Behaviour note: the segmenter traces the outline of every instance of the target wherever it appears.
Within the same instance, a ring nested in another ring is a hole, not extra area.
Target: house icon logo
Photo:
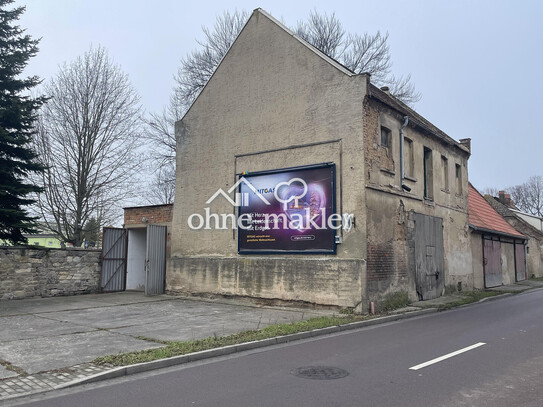
[[[230,204],[236,207],[245,207],[249,206],[249,192],[242,193],[236,191],[233,200],[230,196],[231,193],[237,190],[242,183],[246,185],[261,201],[267,205],[270,205],[270,202],[247,180],[243,176],[226,192],[220,187],[206,202],[206,204],[210,204],[220,195],[224,197]]]

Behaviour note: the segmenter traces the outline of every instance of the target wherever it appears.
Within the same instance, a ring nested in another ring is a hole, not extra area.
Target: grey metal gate
[[[502,285],[502,273],[501,250],[501,242],[497,240],[492,240],[483,238],[483,260],[484,280],[486,288],[496,287]]]
[[[414,213],[415,229],[415,236],[416,288],[420,299],[425,300],[437,298],[441,296],[444,288],[444,257],[443,230],[442,219],[436,217]]]
[[[102,256],[101,291],[106,292],[124,291],[126,287],[127,243],[128,243],[127,232],[124,228],[103,228]]]
[[[147,243],[145,267],[146,271],[146,276],[145,295],[161,294],[164,293],[165,275],[167,226],[147,225]]]
[[[524,244],[515,243],[515,261],[516,281],[522,281],[526,280],[526,267],[525,248]]]

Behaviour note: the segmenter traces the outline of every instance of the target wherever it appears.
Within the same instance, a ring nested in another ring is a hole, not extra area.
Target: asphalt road
[[[260,350],[194,364],[55,393],[24,401],[27,406],[120,406],[400,406],[404,407],[443,406],[543,406],[543,289],[440,313]],[[349,373],[346,377],[330,380],[319,380],[296,377],[293,373],[298,367],[319,366],[339,368]]]

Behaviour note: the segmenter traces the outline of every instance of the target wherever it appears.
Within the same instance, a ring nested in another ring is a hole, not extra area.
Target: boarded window
[[[389,148],[391,144],[391,130],[385,127],[381,127],[381,146]]]
[[[432,150],[424,146],[424,156],[423,160],[424,172],[424,197],[428,199],[433,199],[433,169]]]
[[[448,164],[448,160],[445,156],[441,156],[442,177],[442,189],[448,191],[449,189],[449,175]]]
[[[458,164],[456,164],[455,169],[456,186],[456,190],[458,195],[462,195],[462,175],[461,166]]]
[[[413,141],[407,138],[404,138],[404,167],[405,175],[409,177],[414,177],[414,160]]]

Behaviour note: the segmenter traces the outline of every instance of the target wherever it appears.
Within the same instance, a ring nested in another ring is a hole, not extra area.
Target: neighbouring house
[[[23,234],[23,236],[27,238],[27,245],[33,246],[37,246],[51,248],[60,248],[64,246],[61,240],[58,235],[48,230],[44,223],[39,223],[36,229],[38,231],[33,234]],[[12,244],[6,241],[0,240],[0,246],[12,246]]]
[[[470,155],[470,139],[457,142],[420,115],[372,83],[369,74],[356,74],[316,49],[261,9],[256,9],[196,101],[176,126],[177,150],[176,193],[172,224],[171,249],[166,276],[166,291],[199,294],[220,294],[286,300],[355,308],[366,312],[370,301],[379,301],[384,295],[407,292],[412,299],[429,299],[441,296],[446,285],[468,289],[474,286],[468,218],[468,159]]]
[[[527,276],[526,269],[526,247],[528,239],[505,220],[470,183],[469,188],[469,221],[471,232],[471,241],[474,288],[490,288],[525,280]]]
[[[504,191],[500,191],[498,197],[493,197],[489,195],[484,195],[487,201],[507,222],[517,230],[529,238],[526,247],[526,261],[527,275],[531,277],[543,277],[543,218],[522,212],[518,210],[511,199],[510,195],[505,193]]]

